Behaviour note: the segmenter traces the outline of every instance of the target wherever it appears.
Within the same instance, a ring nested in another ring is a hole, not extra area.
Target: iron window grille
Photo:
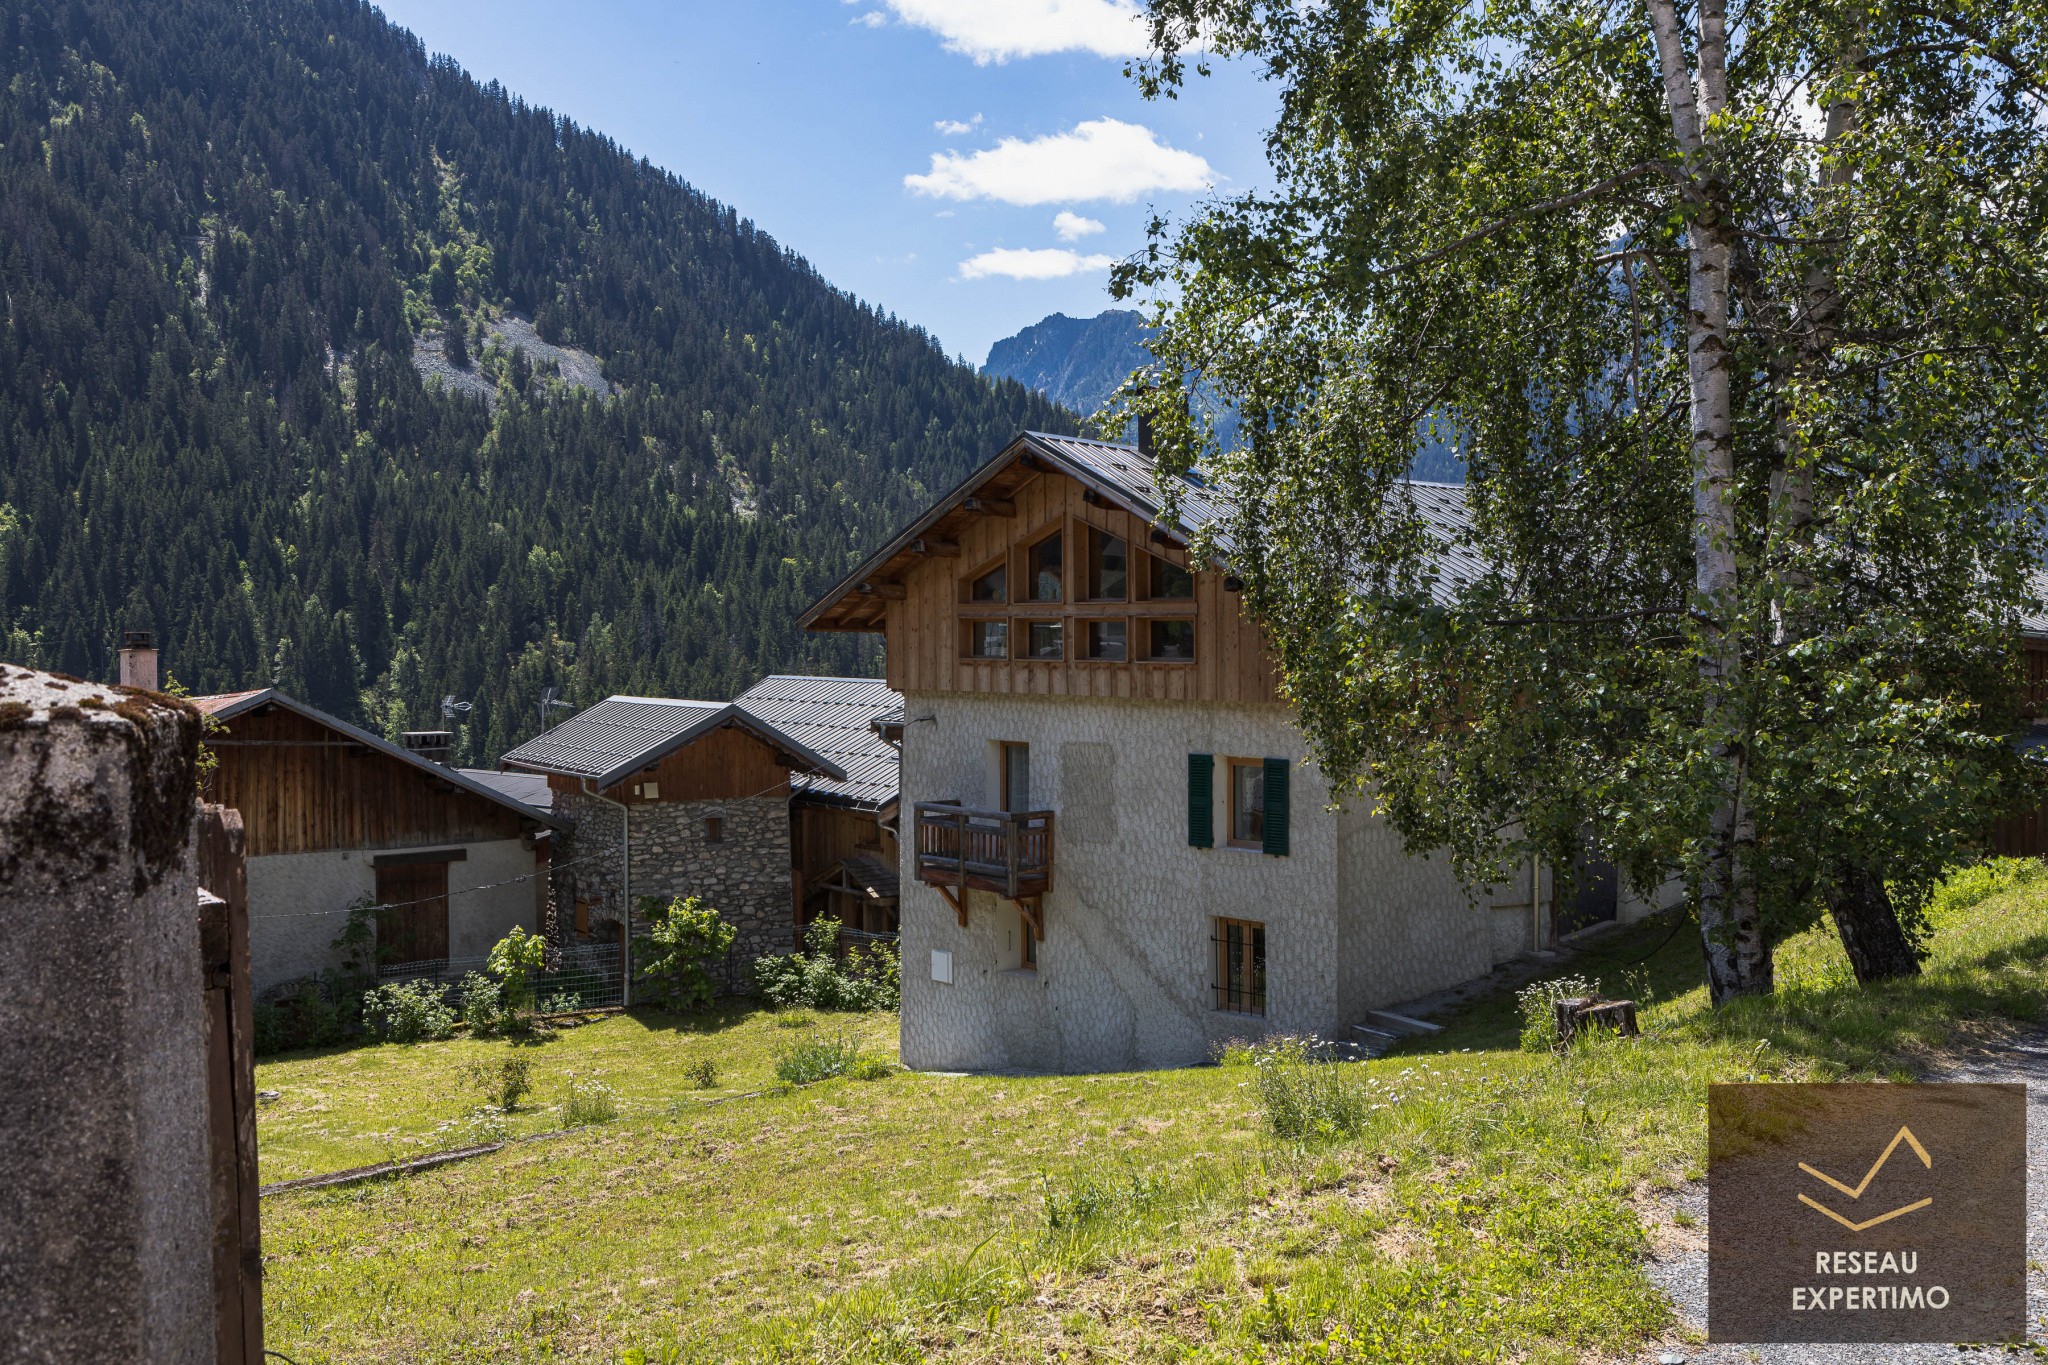
[[[1263,1016],[1266,1012],[1266,959],[1265,928],[1264,923],[1237,919],[1217,918],[1211,940],[1214,954],[1216,1008],[1221,1011]]]

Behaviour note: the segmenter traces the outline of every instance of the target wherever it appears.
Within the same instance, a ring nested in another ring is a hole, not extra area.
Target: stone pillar
[[[6,1094],[0,1105],[0,1305],[0,1360],[26,1363],[125,1360],[201,1365],[216,1356],[202,970],[193,850],[198,715],[169,698],[0,666],[0,1071]]]

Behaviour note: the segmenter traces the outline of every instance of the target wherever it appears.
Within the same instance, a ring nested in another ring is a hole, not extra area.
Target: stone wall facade
[[[647,802],[630,806],[633,898],[699,896],[738,931],[728,963],[713,968],[714,976],[733,990],[746,990],[749,964],[760,955],[791,952],[795,936],[790,819],[786,797],[768,796],[729,800]],[[569,909],[580,898],[592,903],[593,912],[615,919],[621,916],[621,809],[582,792],[557,792],[553,814],[571,823],[554,854],[558,923],[570,923]],[[706,821],[714,816],[720,821],[720,839],[710,840]]]
[[[1077,1071],[1184,1065],[1202,1061],[1221,1040],[1276,1031],[1342,1037],[1366,1010],[1469,979],[1529,946],[1527,886],[1465,892],[1442,860],[1410,857],[1394,832],[1364,810],[1331,811],[1326,787],[1285,707],[1045,697],[907,694],[902,793],[906,820],[917,801],[954,800],[976,807],[996,806],[1000,741],[1030,745],[1031,805],[1056,811],[1054,872],[1036,970],[1023,967],[1021,915],[1001,897],[969,891],[966,927],[934,888],[914,880],[914,840],[904,839],[902,1058],[912,1068]],[[1227,757],[1292,759],[1290,847],[1286,857],[1226,846]],[[1266,926],[1267,998],[1263,1017],[1217,1009],[1213,933],[1218,916],[1259,921]],[[1216,848],[1187,843],[1187,756],[1216,755]],[[950,954],[951,984],[933,980],[933,953]]]

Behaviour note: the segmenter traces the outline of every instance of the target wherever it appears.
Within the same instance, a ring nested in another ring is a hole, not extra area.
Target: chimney
[[[1142,459],[1149,461],[1154,458],[1154,444],[1151,418],[1149,414],[1140,412],[1136,418],[1136,442],[1138,453]]]
[[[124,631],[122,647],[119,651],[118,680],[120,685],[150,691],[159,690],[158,657],[151,632],[145,631]]]
[[[445,730],[403,732],[403,743],[407,751],[419,757],[438,763],[447,764],[455,741],[453,732]]]

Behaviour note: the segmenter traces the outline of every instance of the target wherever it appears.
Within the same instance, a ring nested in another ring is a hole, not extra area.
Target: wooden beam
[[[920,538],[912,541],[910,548],[916,553],[941,558],[959,558],[960,548],[957,542],[941,540],[929,540]]]
[[[970,497],[963,501],[962,505],[967,511],[1002,517],[1014,517],[1016,513],[1016,505],[1013,499]]]
[[[964,895],[957,896],[952,888],[935,883],[935,888],[948,904],[954,908],[960,926],[965,927],[968,923],[964,899]]]
[[[907,596],[907,588],[899,583],[862,581],[856,589],[861,594],[888,600],[905,600]]]
[[[1034,941],[1042,943],[1044,939],[1042,896],[1031,896],[1017,899],[1013,902],[1032,929]]]

